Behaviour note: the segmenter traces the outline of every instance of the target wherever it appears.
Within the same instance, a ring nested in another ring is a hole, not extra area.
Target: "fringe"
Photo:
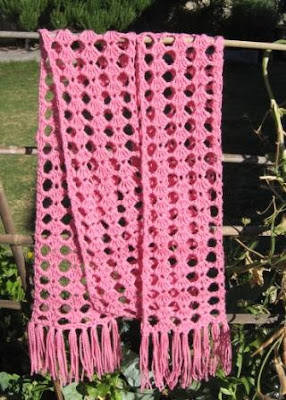
[[[153,378],[155,384],[161,391],[167,386],[172,390],[178,383],[183,388],[189,387],[192,381],[208,380],[210,376],[214,376],[218,367],[222,367],[226,374],[229,374],[231,370],[231,344],[229,328],[227,322],[223,323],[214,323],[207,326],[199,327],[187,332],[172,331],[169,336],[166,332],[160,332],[149,326],[145,328],[142,337],[140,353],[141,390],[152,388],[151,382]]]
[[[86,376],[91,381],[95,373],[100,377],[105,373],[111,373],[119,367],[121,358],[120,345],[120,339],[117,324],[115,320],[110,320],[104,323],[99,322],[97,326],[82,326],[78,329],[74,328],[60,327],[54,328],[38,324],[33,321],[29,322],[28,327],[28,335],[29,349],[31,364],[31,374],[38,373],[50,373],[53,379],[59,379],[62,385],[75,381],[77,382]]]
[[[208,326],[198,327],[188,332],[173,331],[169,334],[165,331],[159,331],[149,326],[143,328],[140,351],[141,389],[152,389],[152,380],[161,391],[167,386],[172,390],[178,383],[183,388],[188,388],[192,381],[208,380],[210,376],[214,376],[218,367],[222,367],[226,374],[230,374],[231,366],[231,345],[229,328],[227,323],[216,323]],[[63,327],[54,328],[41,325],[31,321],[28,325],[29,348],[31,363],[31,373],[50,373],[53,379],[59,379],[62,385],[82,379],[86,376],[91,381],[95,372],[99,378],[105,373],[109,373],[119,368],[121,359],[120,340],[116,320],[110,320],[97,326],[82,326],[78,329]]]

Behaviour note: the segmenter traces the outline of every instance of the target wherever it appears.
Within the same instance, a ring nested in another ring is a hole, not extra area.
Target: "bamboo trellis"
[[[26,269],[24,255],[22,246],[34,246],[34,239],[32,235],[21,235],[17,234],[10,209],[5,195],[3,186],[0,181],[0,216],[5,230],[5,234],[0,235],[0,244],[10,245],[14,256],[23,287],[26,289]],[[244,324],[257,324],[276,323],[279,321],[278,316],[270,316],[266,314],[255,316],[251,314],[228,314],[228,319],[229,323]],[[274,43],[256,42],[252,42],[226,39],[224,43],[226,47],[250,49],[271,50],[286,51],[286,45]],[[241,163],[261,165],[272,165],[272,161],[264,156],[254,156],[238,154],[223,154],[223,162],[230,163]],[[266,236],[270,236],[271,232],[265,231],[263,227],[251,226],[244,227],[240,226],[223,226],[223,236],[233,236],[258,234]],[[34,147],[0,146],[0,155],[37,155],[37,149]],[[39,39],[39,34],[36,32],[13,32],[1,31],[0,38],[25,39]],[[23,305],[19,302],[8,300],[0,300],[0,308],[16,310],[21,310]],[[59,382],[55,381],[54,384],[55,392],[58,400],[63,400]],[[170,43],[174,40],[171,36],[164,39],[164,43]],[[151,41],[150,37],[146,36],[146,42]]]
[[[268,157],[262,156],[253,155],[231,154],[223,154],[223,162],[230,163],[252,164],[263,165],[271,165],[274,163]],[[20,147],[16,146],[0,146],[0,155],[37,155],[37,148],[33,146]]]
[[[20,235],[16,233],[8,205],[2,186],[0,186],[0,198],[0,215],[5,226],[5,234],[0,235],[0,244],[10,245],[13,252],[20,276],[24,287],[26,287],[23,255],[21,255],[22,250],[20,246],[34,246],[34,239],[33,235]],[[259,49],[285,51],[286,45],[273,43],[240,41],[236,40],[231,40],[225,39],[225,47],[252,49]],[[230,163],[265,165],[272,165],[272,160],[264,156],[259,156],[236,154],[223,154],[223,162]],[[263,227],[253,226],[223,226],[223,236],[233,236],[259,234],[265,236],[270,236],[272,232],[265,231]],[[0,155],[37,155],[37,151],[36,147],[30,146],[23,147],[11,146],[0,146]],[[39,34],[36,32],[22,32],[0,31],[0,38],[25,39],[39,39]],[[0,301],[0,307],[4,307],[5,305],[9,308],[13,308],[13,304]],[[245,321],[245,323],[256,323],[257,319],[253,319],[251,315]],[[164,42],[169,43],[174,40],[171,36],[165,38]],[[151,41],[150,37],[146,36],[146,42]],[[19,303],[14,308],[19,309]],[[229,320],[235,322],[237,318]],[[7,217],[9,222],[7,223]]]
[[[272,50],[285,51],[286,45],[276,43],[258,42],[249,41],[231,40],[226,39],[224,42],[225,47],[240,48],[249,49],[268,50]],[[39,32],[24,32],[4,31],[0,31],[0,38],[23,39],[34,39],[39,40]],[[175,39],[171,37],[167,37],[164,39],[164,43],[171,43]],[[146,35],[145,42],[147,43],[151,41],[152,39]]]

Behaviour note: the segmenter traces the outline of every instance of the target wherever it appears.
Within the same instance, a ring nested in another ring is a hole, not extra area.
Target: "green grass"
[[[271,149],[275,141],[271,124],[267,127],[266,132],[270,138],[270,145],[263,146],[253,131],[259,124],[268,106],[268,102],[261,75],[260,65],[235,64],[226,64],[224,72],[223,125],[223,150],[226,152],[252,154],[260,154]],[[37,126],[38,66],[36,62],[0,63],[0,146],[7,145],[29,146],[33,145]],[[32,232],[34,228],[34,217],[36,162],[36,156],[0,156],[0,178],[4,185],[15,222],[19,233]],[[255,166],[243,165],[230,165],[224,164],[224,201],[225,223],[239,223],[242,216],[255,217],[257,203],[261,207],[267,203],[267,196],[263,197],[263,192],[258,192],[259,182],[258,177],[261,170]],[[280,101],[286,98],[285,93],[286,84],[285,61],[276,60],[271,69],[272,80],[274,91]]]
[[[0,63],[0,146],[16,145],[19,146],[31,146],[35,145],[35,135],[37,128],[37,123],[38,73],[39,68],[36,62],[20,62],[16,63]],[[36,170],[36,156],[8,156],[0,155],[0,178],[3,183],[17,229],[20,233],[25,232],[32,232],[34,225],[33,217],[34,213],[35,182]]]
[[[31,146],[35,144],[34,138],[37,127],[37,107],[38,89],[37,85],[38,81],[39,65],[35,62],[13,62],[9,63],[0,63],[0,118],[1,140],[1,145],[6,145]]]

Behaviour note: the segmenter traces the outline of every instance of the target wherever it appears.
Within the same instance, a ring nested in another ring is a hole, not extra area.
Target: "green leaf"
[[[158,398],[153,394],[155,393],[151,390],[145,390],[144,393],[136,393],[135,398],[135,400],[155,400],[153,399]]]
[[[10,381],[13,380],[17,379],[20,377],[17,375],[14,375],[14,376],[5,372],[1,372],[0,375],[0,386],[3,392],[4,391],[10,386]],[[16,378],[14,377],[16,376]]]
[[[250,384],[248,378],[243,376],[243,377],[240,378],[241,381],[244,386],[245,390],[247,395],[249,395],[250,391]]]
[[[275,227],[274,232],[274,233],[278,235],[285,234],[286,232],[286,220],[285,216],[283,216],[280,224]]]
[[[122,400],[135,400],[136,398],[135,399],[135,394],[130,392],[123,392],[122,395]]]
[[[139,359],[138,355],[130,351],[124,358],[124,361],[121,368],[121,371],[125,377],[128,383],[131,387],[139,387],[140,385],[140,380],[139,363]]]
[[[236,365],[239,371],[241,370],[243,361],[243,356],[241,352],[238,352],[237,354],[236,361]]]
[[[63,12],[58,9],[56,9],[52,11],[51,16],[51,22],[54,28],[58,29],[65,28],[68,26],[68,21],[66,15],[67,14]]]
[[[114,390],[114,396],[111,397],[114,397],[114,400],[123,400],[122,396],[121,391],[117,390]]]
[[[226,395],[228,395],[232,396],[232,391],[228,389],[221,387],[220,390],[220,392]]]
[[[93,400],[98,398],[98,392],[96,388],[91,386],[87,386],[87,391],[88,395],[87,399]]]
[[[77,391],[77,383],[74,382],[64,387],[62,390],[64,397],[65,400],[83,400],[83,396]]]
[[[201,382],[197,381],[192,381],[192,382],[189,388],[190,390],[197,391],[199,390],[201,386]]]
[[[96,389],[97,396],[102,397],[102,398],[106,397],[106,395],[110,393],[110,384],[106,383],[98,383],[95,389]],[[89,387],[87,389],[89,394],[90,394]]]
[[[5,372],[1,372],[0,375],[0,385],[2,390],[4,391],[8,388],[10,379],[10,375],[9,374]]]

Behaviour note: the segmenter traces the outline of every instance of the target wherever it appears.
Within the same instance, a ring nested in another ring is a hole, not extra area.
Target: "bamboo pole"
[[[279,316],[275,315],[261,314],[257,315],[242,313],[235,314],[233,313],[228,313],[227,316],[228,322],[234,324],[256,324],[254,325],[271,324],[277,322]],[[17,310],[21,310],[21,303],[16,301],[6,300],[0,300],[0,308],[10,309]]]
[[[223,163],[231,163],[246,164],[265,165],[269,165],[269,166],[274,164],[273,161],[268,158],[268,157],[256,155],[235,154],[232,154],[224,153],[222,159]]]
[[[8,38],[15,39],[39,39],[39,33],[35,32],[27,32],[9,31],[0,31],[0,38],[5,38],[10,39]]]
[[[228,313],[227,316],[228,323],[235,324],[244,324],[242,325],[249,324],[259,325],[277,323],[278,319],[278,316],[276,316],[265,314],[256,315],[250,314],[242,314],[244,313],[234,314]]]
[[[250,164],[263,165],[273,165],[273,161],[271,161],[268,157],[256,155],[238,154],[234,154],[224,153],[222,159],[223,162],[228,163]],[[21,147],[13,146],[0,146],[0,155],[33,155],[33,156],[38,154],[36,147],[30,146]]]
[[[286,45],[274,43],[246,41],[225,39],[225,47],[238,48],[250,49],[267,50],[271,50],[286,51]],[[0,31],[0,38],[23,39],[39,39],[39,32],[27,32],[5,31]],[[171,35],[168,37],[164,38],[163,42],[166,44],[172,43],[174,39]],[[145,42],[147,43],[152,41],[152,39],[146,35]]]
[[[271,236],[271,234],[272,234],[270,230],[265,230],[265,228],[260,226],[250,226],[250,225],[243,227],[245,226],[238,226],[234,225],[232,226],[223,226],[223,236],[236,236],[243,235],[247,236],[250,235]]]
[[[0,155],[35,155],[37,154],[37,150],[36,147],[32,146],[19,147],[17,146],[0,146]]]
[[[9,234],[0,234],[0,244],[8,245],[23,246],[33,246],[34,244],[34,238],[32,235],[28,236],[29,235]]]
[[[0,182],[0,217],[2,220],[4,228],[6,233],[9,234],[15,235],[16,231],[13,220],[9,205],[7,201],[2,183]],[[24,290],[26,290],[26,274],[25,261],[23,251],[23,249],[18,245],[11,244],[11,249],[14,256],[15,260],[21,280]]]
[[[248,49],[265,50],[269,50],[286,51],[286,46],[285,44],[281,44],[264,42],[242,41],[238,40],[227,40],[226,38],[225,43],[225,47],[239,48]]]
[[[271,236],[271,231],[267,230],[266,232],[265,228],[257,226],[249,226],[245,227],[241,226],[223,226],[223,236],[227,237],[245,235],[243,236],[254,235],[267,236],[265,237]],[[0,244],[18,246],[32,246],[35,244],[34,235],[30,235],[8,234],[0,234]]]
[[[21,303],[16,301],[8,300],[1,300],[0,298],[0,309],[2,308],[16,310],[21,310]]]

